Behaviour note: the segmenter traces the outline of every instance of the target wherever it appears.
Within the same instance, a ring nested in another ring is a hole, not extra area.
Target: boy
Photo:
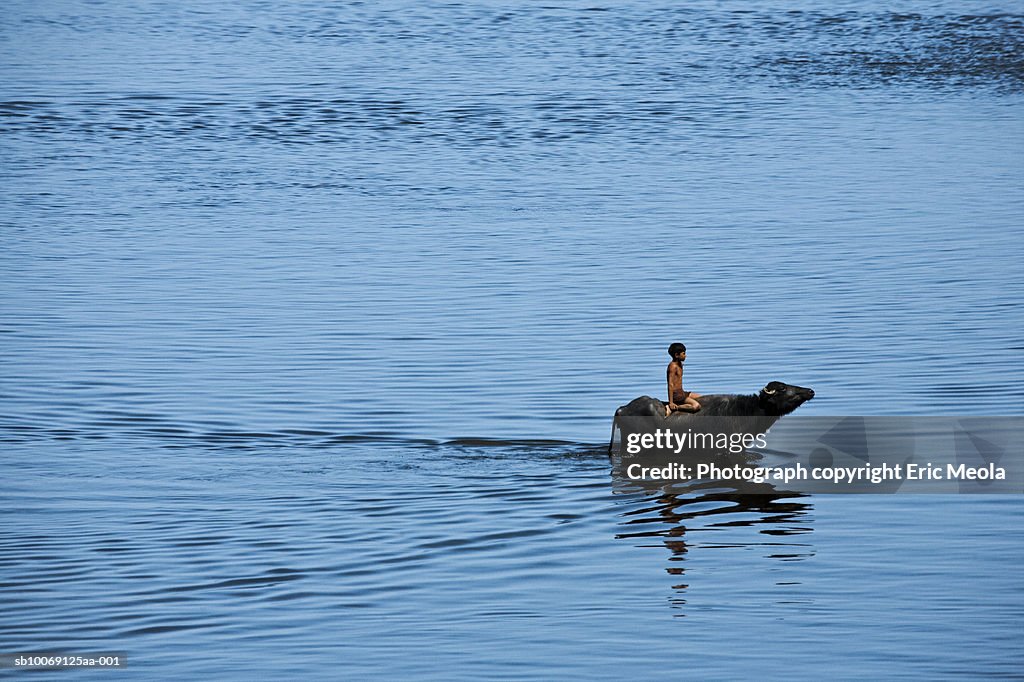
[[[668,400],[666,408],[666,416],[678,411],[683,412],[698,412],[702,406],[694,399],[701,396],[697,393],[685,391],[682,386],[683,366],[686,356],[686,346],[681,343],[674,343],[667,349],[672,359],[667,368]]]

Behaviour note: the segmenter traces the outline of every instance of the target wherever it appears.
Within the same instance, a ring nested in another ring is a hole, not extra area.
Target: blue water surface
[[[615,407],[640,394],[663,395],[667,344],[687,343],[686,388],[751,394],[772,379],[815,388],[805,415],[1020,415],[1024,406],[1024,229],[1023,16],[1013,3],[927,1],[813,3],[481,2],[477,3],[10,3],[0,15],[1,391],[0,651],[126,651],[129,678],[504,679],[822,679],[1013,678],[1022,666],[1024,528],[1020,496],[756,496],[631,485],[615,479],[602,449]]]

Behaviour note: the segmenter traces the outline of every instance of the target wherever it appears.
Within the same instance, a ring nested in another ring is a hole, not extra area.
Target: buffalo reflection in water
[[[655,537],[669,552],[667,573],[674,576],[685,576],[687,555],[696,548],[758,546],[768,550],[764,557],[784,561],[800,561],[815,554],[808,543],[792,538],[812,532],[810,512],[813,508],[807,494],[777,489],[773,484],[730,480],[634,480],[625,473],[629,464],[640,463],[643,467],[662,468],[679,461],[678,457],[620,457],[616,454],[612,459],[612,484],[614,494],[641,496],[638,502],[623,514],[622,529],[615,538],[635,541]],[[750,453],[715,456],[716,463],[723,467],[756,465],[757,455]],[[674,606],[685,604],[684,594],[690,584],[680,583],[672,586],[677,593],[671,601]],[[740,530],[756,528],[759,534],[754,539]],[[706,541],[708,531],[714,533],[716,540]]]

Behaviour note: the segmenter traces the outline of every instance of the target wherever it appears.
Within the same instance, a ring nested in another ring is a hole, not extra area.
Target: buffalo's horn
[[[766,385],[766,387],[762,389],[762,392],[766,394],[767,395],[773,395],[778,391],[776,390],[778,389],[769,391]]]

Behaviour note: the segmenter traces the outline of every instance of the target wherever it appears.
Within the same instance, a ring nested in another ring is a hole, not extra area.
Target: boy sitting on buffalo
[[[674,412],[696,412],[702,408],[695,398],[701,397],[698,393],[685,391],[682,386],[683,366],[686,356],[686,346],[679,342],[669,345],[668,352],[672,359],[667,368],[668,400],[666,408],[666,417]]]

